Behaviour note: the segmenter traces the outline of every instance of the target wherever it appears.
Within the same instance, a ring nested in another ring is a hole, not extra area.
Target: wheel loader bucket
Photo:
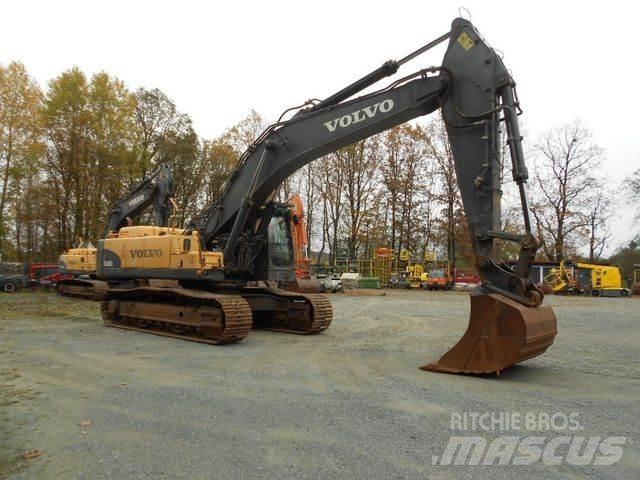
[[[553,342],[557,332],[557,326],[555,314],[549,306],[528,307],[499,294],[491,294],[471,293],[471,309],[469,325],[463,337],[435,363],[420,367],[421,369],[435,372],[465,374],[484,374],[501,371],[512,365],[544,353]]]

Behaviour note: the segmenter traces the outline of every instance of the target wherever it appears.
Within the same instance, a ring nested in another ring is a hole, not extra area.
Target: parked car
[[[28,285],[28,278],[24,276],[20,275],[2,275],[0,278],[0,291],[7,293],[13,293]]]

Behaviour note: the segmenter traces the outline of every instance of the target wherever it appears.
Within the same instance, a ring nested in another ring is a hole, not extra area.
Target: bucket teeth
[[[557,333],[557,326],[555,314],[549,306],[528,307],[499,294],[472,294],[470,320],[467,330],[457,344],[442,356],[437,362],[420,367],[424,370],[443,373],[472,374],[486,374],[501,371],[510,366],[541,354],[552,344]]]

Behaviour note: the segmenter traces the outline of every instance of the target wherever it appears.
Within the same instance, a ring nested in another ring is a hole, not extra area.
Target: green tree
[[[136,102],[134,96],[120,80],[102,72],[92,77],[89,87],[90,135],[90,147],[87,168],[91,174],[92,179],[87,201],[87,225],[85,234],[94,239],[102,235],[109,212],[116,200],[121,197],[126,188],[125,182],[127,169],[134,161],[132,146],[134,141],[135,113]]]
[[[157,88],[153,89],[140,88],[135,92],[136,106],[135,116],[136,120],[134,153],[136,158],[136,163],[132,164],[130,171],[132,184],[139,182],[158,164],[157,157],[163,148],[164,142],[174,143],[176,137],[189,133],[192,128],[191,121],[188,115],[179,112],[174,102],[163,92]],[[168,152],[164,152],[163,157],[166,162]]]
[[[44,119],[48,148],[46,173],[51,203],[58,205],[56,217],[50,221],[55,227],[59,251],[69,248],[79,237],[94,241],[102,235],[108,213],[115,200],[123,194],[126,188],[127,171],[133,160],[133,129],[135,122],[135,100],[122,81],[100,72],[88,81],[84,73],[75,66],[52,80],[44,102]]]

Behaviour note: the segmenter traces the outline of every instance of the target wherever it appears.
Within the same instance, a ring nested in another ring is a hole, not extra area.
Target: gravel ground
[[[502,376],[470,377],[423,372],[416,367],[436,359],[459,339],[467,324],[468,294],[454,292],[388,291],[385,296],[332,295],[335,313],[332,328],[320,335],[306,337],[255,331],[240,344],[217,347],[102,327],[97,303],[56,297],[47,293],[0,295],[0,479],[67,478],[93,479],[112,478],[258,479],[297,478],[327,479],[450,478],[639,478],[640,358],[640,300],[548,297],[558,316],[559,335],[547,354],[507,370]],[[440,465],[451,435],[479,436],[489,442],[509,437],[543,436],[547,440],[564,436],[625,436],[622,459],[612,466],[572,465],[559,446],[559,466],[537,461],[529,465]],[[560,420],[555,431],[532,432],[521,429],[451,431],[452,416],[467,412],[515,412],[522,416],[537,415],[544,430],[544,415],[576,413],[580,431],[564,431]],[[31,448],[43,451],[39,457],[24,461],[22,454]]]

